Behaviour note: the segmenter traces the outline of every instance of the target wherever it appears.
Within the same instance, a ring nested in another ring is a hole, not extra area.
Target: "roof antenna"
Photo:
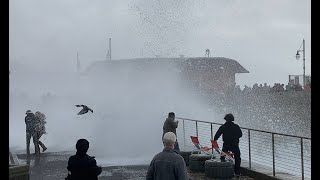
[[[111,38],[109,38],[109,48],[107,52],[106,59],[107,61],[108,59],[111,60]]]
[[[78,51],[77,52],[77,71],[79,74],[80,70],[80,63]]]
[[[205,53],[205,57],[209,57],[210,55],[210,50],[208,49],[206,49]]]

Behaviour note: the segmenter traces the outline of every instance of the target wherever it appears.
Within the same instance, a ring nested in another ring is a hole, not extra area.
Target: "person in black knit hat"
[[[217,140],[222,134],[223,144],[222,152],[226,152],[230,151],[234,153],[235,163],[235,173],[236,175],[240,175],[240,166],[241,162],[239,144],[239,140],[242,136],[242,132],[240,128],[237,124],[233,123],[234,119],[234,116],[230,113],[226,115],[225,115],[224,119],[226,120],[225,124],[221,125],[214,137],[215,145],[216,147],[213,148],[218,148]]]

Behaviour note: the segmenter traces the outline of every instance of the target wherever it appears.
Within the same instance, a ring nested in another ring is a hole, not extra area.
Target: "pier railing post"
[[[210,142],[213,138],[213,126],[212,125],[214,124],[210,123],[211,127],[211,137]],[[212,155],[213,153],[213,148],[211,149],[212,151]]]
[[[275,176],[275,157],[274,142],[274,133],[272,133],[272,156],[273,162],[272,160],[273,164],[273,176]]]
[[[186,120],[182,119],[183,127],[183,132],[184,146],[184,150],[186,150],[186,144],[185,131],[185,121]]]
[[[198,134],[198,121],[196,121],[196,135],[199,139]]]
[[[302,176],[302,180],[304,180],[304,169],[303,154],[303,138],[300,138],[301,150],[301,166]]]
[[[248,129],[248,141],[249,155],[249,169],[251,169],[251,150],[250,137],[250,129]]]

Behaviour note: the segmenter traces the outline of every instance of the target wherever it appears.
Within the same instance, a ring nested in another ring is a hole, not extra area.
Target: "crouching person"
[[[76,148],[77,150],[76,155],[71,156],[68,161],[68,165],[67,168],[69,172],[69,176],[65,179],[72,180],[98,180],[98,175],[102,172],[102,168],[97,166],[96,160],[92,157],[86,154],[89,148],[89,142],[85,139],[79,139],[76,144]]]
[[[189,180],[188,176],[185,162],[182,156],[174,152],[174,148],[176,140],[176,135],[172,132],[168,132],[164,134],[163,139],[164,148],[162,152],[158,153],[152,160],[148,169],[147,173],[146,180]]]

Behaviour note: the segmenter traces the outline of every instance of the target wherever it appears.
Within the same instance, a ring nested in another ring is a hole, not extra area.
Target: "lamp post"
[[[305,42],[304,38],[302,43],[303,44],[301,44],[299,49],[297,50],[296,59],[299,60],[300,56],[299,52],[301,52],[302,50],[303,54],[303,87],[304,89],[306,84],[305,83]],[[303,46],[302,49],[301,51],[301,46]]]

